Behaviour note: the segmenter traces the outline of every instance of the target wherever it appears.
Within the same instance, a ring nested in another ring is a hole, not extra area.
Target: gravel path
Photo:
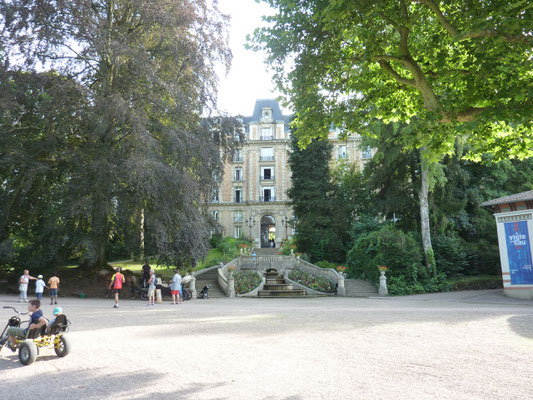
[[[68,334],[73,345],[72,353],[60,360],[52,350],[44,350],[33,365],[23,367],[15,354],[5,348],[0,355],[1,400],[44,399],[162,399],[475,399],[532,399],[533,365],[533,302],[504,298],[499,291],[476,291],[390,298],[232,299],[195,300],[176,307],[168,303],[147,307],[140,301],[122,301],[119,309],[112,309],[112,300],[61,298],[61,304],[73,325]],[[14,297],[0,296],[0,305],[16,305]],[[11,314],[0,307],[0,323],[4,323]],[[52,306],[44,305],[45,315],[50,317]]]

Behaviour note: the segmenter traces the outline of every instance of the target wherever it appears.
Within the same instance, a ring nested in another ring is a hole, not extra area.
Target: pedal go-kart
[[[32,364],[35,360],[41,349],[46,349],[53,348],[57,356],[62,357],[68,355],[70,348],[70,343],[68,339],[65,335],[69,328],[70,323],[65,315],[63,314],[57,316],[54,322],[50,326],[44,325],[38,328],[27,330],[25,338],[15,338],[15,345],[18,350],[19,359],[22,364],[27,365]],[[19,327],[27,322],[29,327],[30,321],[21,321],[20,317],[16,315],[9,319],[7,324],[0,336],[0,351],[9,344],[7,333],[8,328],[13,327]],[[19,315],[26,315],[27,313],[18,311],[13,307],[5,306],[2,308],[11,308]]]

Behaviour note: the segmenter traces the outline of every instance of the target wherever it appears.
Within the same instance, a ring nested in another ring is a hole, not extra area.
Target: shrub
[[[424,286],[418,282],[408,282],[405,277],[402,275],[398,277],[390,276],[387,280],[387,286],[389,294],[392,295],[400,296],[425,293]]]
[[[407,295],[419,294],[437,292],[448,291],[450,287],[445,274],[441,273],[434,277],[421,280],[409,280],[403,275],[396,277],[392,276],[387,279],[387,286],[390,295],[396,295],[400,296]]]
[[[261,282],[261,278],[259,276],[255,271],[245,270],[238,270],[233,274],[234,280],[235,294],[242,294],[247,293],[253,290],[258,287]]]
[[[291,248],[295,254],[297,252],[297,248],[294,239],[290,239],[285,241],[280,249],[282,255],[290,255],[291,253]]]
[[[320,261],[315,264],[316,266],[323,268],[327,268],[336,269],[339,265],[340,264],[326,261]]]
[[[212,235],[210,239],[210,247],[213,248],[217,248],[222,240],[222,236],[220,233],[216,233]]]
[[[299,270],[295,269],[290,272],[289,277],[292,280],[302,285],[321,292],[328,293],[332,293],[336,292],[336,288],[334,283],[328,279],[323,278],[318,276],[312,275],[306,272]]]
[[[503,284],[501,276],[470,276],[464,277],[450,279],[448,282],[450,289],[455,291],[468,290],[474,290],[497,289],[502,288]]]
[[[247,245],[249,248],[251,245],[251,243],[247,241],[242,239],[238,239],[231,237],[225,237],[219,242],[218,247],[221,251],[224,258],[226,262],[236,257],[240,254],[239,245]]]
[[[398,278],[402,276],[405,281],[408,285],[415,283],[419,275],[423,269],[422,264],[422,250],[420,244],[409,234],[404,233],[393,226],[385,225],[381,229],[364,234],[359,234],[347,256],[347,272],[350,277],[365,279],[372,283],[377,285],[379,281],[379,276],[378,265],[384,265],[389,267],[387,277],[392,278]]]
[[[469,256],[466,246],[462,239],[454,235],[442,235],[437,235],[432,238],[432,247],[433,247],[437,264],[437,271],[444,272],[449,276],[453,276],[461,274],[468,269],[469,262],[468,261]]]

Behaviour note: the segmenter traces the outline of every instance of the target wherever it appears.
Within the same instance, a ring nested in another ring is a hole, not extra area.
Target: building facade
[[[253,115],[243,119],[244,131],[244,139],[240,148],[236,151],[232,161],[225,164],[223,178],[208,208],[222,228],[224,236],[245,237],[254,241],[256,247],[279,247],[284,240],[291,238],[294,232],[292,222],[293,216],[287,192],[291,185],[291,173],[288,161],[291,145],[289,124],[291,116],[283,115],[276,100],[256,100]],[[353,135],[346,140],[340,140],[338,131],[332,129],[328,136],[333,145],[332,163],[342,160],[355,163],[362,169],[365,161],[372,157],[372,150],[361,147],[361,136]]]

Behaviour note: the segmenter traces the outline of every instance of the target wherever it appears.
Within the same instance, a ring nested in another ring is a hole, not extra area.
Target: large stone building
[[[277,100],[257,100],[251,117],[244,118],[244,138],[241,148],[237,150],[232,161],[225,164],[223,179],[209,206],[211,212],[222,228],[224,236],[244,237],[251,238],[257,247],[277,247],[286,239],[291,238],[293,231],[291,220],[293,216],[287,191],[291,186],[291,173],[288,161],[290,149],[290,116],[282,114]],[[365,161],[371,158],[371,151],[361,147],[361,136],[353,135],[346,140],[340,140],[336,130],[331,130],[329,137],[334,147],[332,163],[342,159],[356,163],[361,168]]]

